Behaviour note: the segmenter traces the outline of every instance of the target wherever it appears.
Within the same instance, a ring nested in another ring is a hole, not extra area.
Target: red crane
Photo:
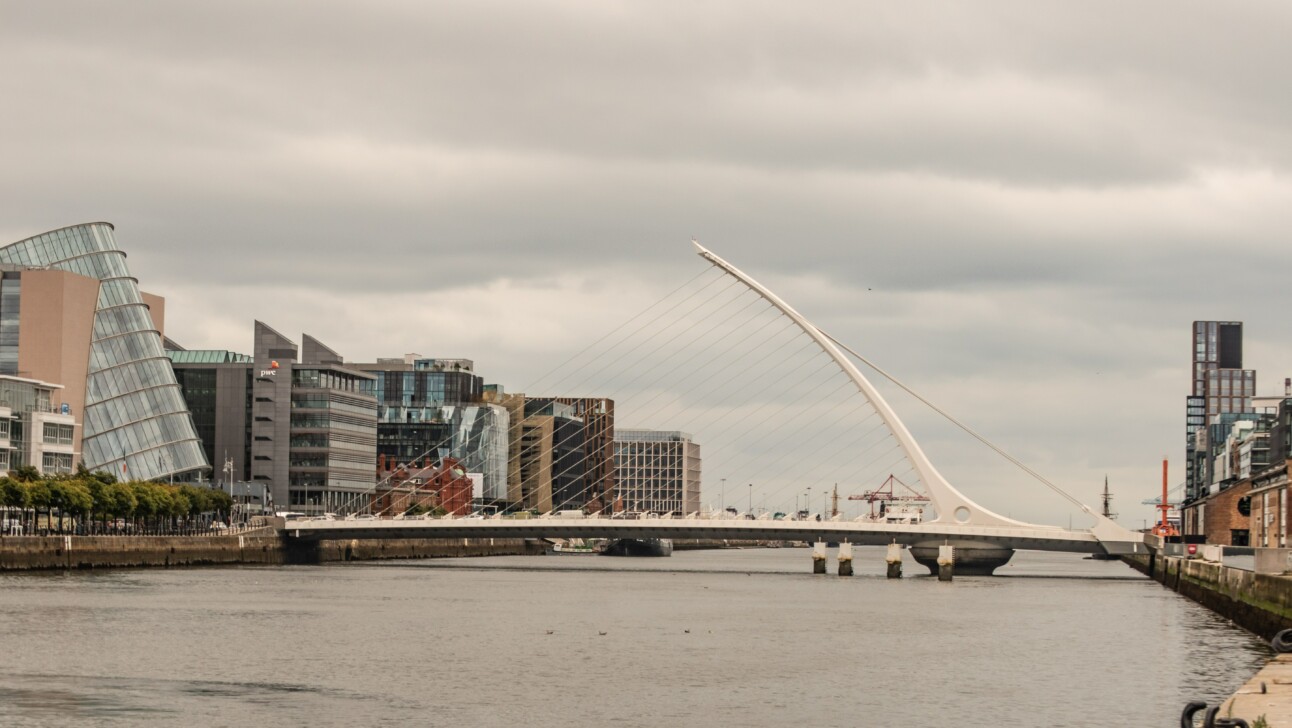
[[[1156,507],[1161,511],[1160,522],[1153,527],[1152,533],[1163,538],[1180,536],[1179,531],[1168,520],[1168,513],[1172,507],[1168,502],[1168,460],[1164,458],[1162,466],[1162,495],[1160,503]]]
[[[926,496],[905,483],[891,473],[880,487],[871,491],[867,491],[860,495],[849,495],[847,500],[864,500],[870,504],[870,516],[872,520],[882,517],[886,508],[886,504],[894,501],[927,503],[930,499]],[[910,494],[908,495],[897,493],[897,485]],[[880,504],[878,513],[876,513],[876,503]]]

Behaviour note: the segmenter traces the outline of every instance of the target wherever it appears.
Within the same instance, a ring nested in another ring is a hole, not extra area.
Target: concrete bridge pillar
[[[937,575],[939,571],[939,552],[942,545],[954,546],[953,568],[954,574],[965,576],[991,576],[994,570],[1008,563],[1014,553],[1013,549],[977,541],[951,539],[953,540],[911,545],[910,552],[916,561],[929,569],[931,574]]]
[[[946,544],[939,546],[937,560],[937,575],[939,581],[952,581],[954,573],[955,561],[955,547]]]
[[[894,578],[901,578],[902,574],[902,547],[895,542],[889,544],[886,557],[887,569],[887,577],[891,579]]]
[[[839,545],[838,554],[838,572],[839,576],[849,576],[853,575],[852,552],[852,545],[848,542],[844,542]]]
[[[818,574],[826,574],[827,562],[826,543],[819,541],[814,544],[812,556],[813,560],[813,573]]]

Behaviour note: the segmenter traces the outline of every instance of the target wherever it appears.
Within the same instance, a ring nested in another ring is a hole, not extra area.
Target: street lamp
[[[749,487],[749,513],[752,517],[753,514],[752,499],[752,491],[753,485],[751,482],[748,487]]]
[[[721,493],[720,506],[723,513],[725,513],[725,488],[726,478],[720,478],[721,486]]]
[[[807,486],[807,492],[805,497],[804,510],[807,511],[807,516],[810,520],[811,515],[810,510],[811,506],[811,502],[810,497],[811,486]]]

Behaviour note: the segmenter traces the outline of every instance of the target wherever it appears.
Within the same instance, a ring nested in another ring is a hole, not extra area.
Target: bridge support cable
[[[840,349],[837,341],[829,337],[782,299],[751,277],[693,240],[697,254],[714,266],[726,272],[766,299],[800,326],[856,385],[861,394],[875,407],[911,461],[928,491],[937,513],[936,521],[953,520],[962,524],[977,526],[1038,528],[1032,525],[997,514],[979,505],[954,488],[931,463],[907,428],[882,396]],[[1092,532],[1103,541],[1133,542],[1142,538],[1110,521],[1053,485],[1048,485],[1096,519]]]
[[[1021,470],[1043,484],[1094,519],[1095,525],[1092,530],[1104,540],[1111,542],[1120,542],[1133,541],[1136,535],[1087,505],[964,423],[937,406],[853,349],[824,332],[820,332],[830,341],[843,349],[890,382],[929,408]]]
[[[787,409],[795,405],[795,401],[783,404],[773,412],[767,413],[763,411],[769,404],[765,403],[758,410],[741,416],[734,422],[721,430],[715,430],[712,426],[704,430],[704,447],[717,446],[732,429],[741,425],[748,425],[745,429],[731,438],[739,442],[752,431],[758,428],[760,423],[766,420],[775,421]],[[830,362],[814,358],[805,361],[788,373],[795,376],[798,369],[814,361],[818,363],[816,369],[808,374],[808,380],[816,379],[815,375],[830,367]],[[783,430],[798,425],[798,419],[814,413],[806,408],[789,419],[781,420],[780,426],[768,434],[776,434]],[[826,394],[826,400],[832,400],[847,387],[847,381],[840,381],[835,388]],[[673,424],[679,428],[688,428],[700,415],[693,414],[689,419]],[[820,380],[812,389],[816,391],[831,381],[828,377]],[[762,440],[751,443],[746,443],[746,447],[752,449],[761,444]],[[728,452],[728,460],[739,457],[741,452]],[[706,469],[710,469],[715,461],[706,458],[705,465]],[[808,345],[799,347],[800,352],[810,347],[810,341]],[[798,459],[802,464],[803,459],[800,455]],[[747,365],[744,369],[749,369],[751,365]],[[705,381],[716,375],[710,375]]]
[[[733,360],[741,364],[739,368],[741,372],[748,371],[761,362],[767,363],[772,355],[785,350],[789,350],[789,354],[780,357],[779,362],[792,360],[796,354],[812,349],[811,341],[805,341],[792,324],[785,323],[779,315],[771,317],[757,327],[745,326],[743,328],[754,328],[753,332],[745,338],[749,340],[743,343],[738,339],[732,342],[731,346],[721,349],[716,345],[730,340],[735,331],[742,331],[742,327],[737,327],[722,336],[708,336],[709,332],[717,330],[725,324],[740,318],[735,314],[729,314],[716,323],[702,329],[699,335],[683,343],[696,344],[702,341],[706,344],[688,358],[673,366],[666,374],[690,365],[704,352],[718,350],[719,353],[709,356],[706,362],[700,366],[718,360],[723,350],[739,352]],[[779,322],[779,328],[773,332],[773,336],[783,332],[791,336],[790,340],[780,344],[770,354],[766,351],[757,352],[761,349],[766,349],[766,346],[759,343],[763,332]],[[701,325],[706,321],[712,322],[713,314],[701,317],[692,323],[683,331],[675,333],[672,341],[685,334],[685,331],[692,330]],[[695,384],[691,389],[696,390],[707,382],[721,376],[725,373],[729,374],[729,370],[717,369]],[[582,506],[582,502],[574,502],[581,499],[583,490],[571,495],[571,502],[563,504],[555,504],[553,509],[557,509],[562,505],[575,505]],[[741,310],[747,310],[752,303],[758,302],[762,299],[755,296],[752,300],[744,305]],[[742,325],[756,323],[759,319],[755,316],[746,321],[740,321]],[[671,327],[665,327],[651,336],[658,338],[662,332],[669,332]],[[729,308],[734,301],[725,301],[718,310],[722,311],[724,307]],[[745,289],[737,287],[741,297],[750,297]],[[637,341],[633,350],[639,351],[644,348],[641,341]],[[607,359],[615,355],[613,349],[600,357]],[[630,382],[630,386],[641,386],[639,377]],[[569,467],[572,469],[580,465],[586,458],[586,454],[580,461]],[[651,327],[649,323],[638,327],[638,330],[645,330]],[[626,357],[625,353],[610,361],[613,363]],[[657,410],[667,409],[670,403],[664,402]],[[667,377],[656,375],[654,384]],[[634,414],[644,414],[644,409],[634,409]],[[664,392],[660,391],[650,398],[654,400]],[[799,369],[808,364],[810,360],[799,365]],[[828,362],[818,365],[818,370],[824,367]],[[762,357],[752,356],[755,352],[760,353]],[[732,392],[733,396],[740,394],[739,390]],[[707,430],[706,437],[712,434],[712,430]],[[510,457],[509,466],[516,457]],[[443,446],[446,442],[441,442],[436,446]],[[785,376],[786,372],[781,370],[780,374]],[[693,308],[688,314],[697,310]],[[695,296],[687,296],[689,300]],[[720,279],[727,277],[719,275]],[[677,306],[669,307],[675,310]],[[586,365],[581,369],[587,369]]]
[[[663,392],[657,392],[657,395],[651,397],[648,401],[640,403],[641,406],[635,406],[639,404],[634,399],[634,403],[633,411],[635,416],[641,417],[647,413],[644,406],[657,398]],[[703,384],[724,373],[724,370],[719,369],[696,384],[688,391],[679,396],[684,396],[688,393],[697,389]],[[581,492],[573,494],[568,502],[555,504],[554,503],[553,510],[560,510],[563,505],[582,505],[580,501]],[[799,345],[797,351],[801,352],[814,347],[810,339],[801,336],[801,331],[793,335],[803,343]],[[784,321],[783,317],[778,314],[758,328],[751,335],[757,335],[775,321]],[[704,431],[704,438],[706,442],[706,448],[715,443],[713,439],[714,432],[711,428]],[[727,339],[735,331],[731,331],[725,335],[716,340],[706,340],[707,345],[704,350],[706,351],[719,341]],[[697,353],[681,363],[673,367],[670,372],[682,369],[684,365],[688,364],[693,361],[699,354]],[[741,371],[747,371],[759,362],[752,357],[746,357],[751,360],[741,368]],[[782,325],[782,331],[797,330],[792,323]],[[830,365],[830,361],[826,360],[818,366],[818,372]],[[669,424],[676,427],[688,426],[690,422],[685,422],[679,425],[675,420]],[[713,355],[704,364],[711,363],[719,358],[719,355]],[[777,351],[787,348],[792,341],[777,347]],[[667,376],[657,377],[657,380],[667,379]],[[701,337],[695,341],[703,340],[706,337]],[[676,393],[670,390],[671,395]],[[577,462],[572,468],[578,466]],[[707,463],[712,464],[712,459]],[[801,363],[799,369],[804,365]],[[792,351],[791,358],[794,355]],[[656,411],[660,410],[657,407]],[[737,361],[742,360],[738,358]],[[756,298],[755,300],[761,300]]]
[[[876,461],[897,449],[893,440],[884,438],[863,447],[882,422],[865,431],[859,427],[839,427],[832,437],[816,436],[794,443],[795,434],[814,422],[827,433],[848,418],[848,410],[826,424],[830,412],[814,412],[810,406],[812,398],[834,378],[821,375],[834,367],[829,359],[815,355],[793,364],[796,358],[816,349],[817,345],[770,304],[763,309],[771,316],[756,313],[746,318],[737,313],[751,309],[748,301],[733,314],[731,309],[750,297],[750,290],[719,271],[717,277],[703,285],[710,292],[720,280],[729,283],[707,297],[690,293],[652,319],[638,325],[633,331],[650,333],[636,338],[607,335],[602,339],[619,341],[576,369],[582,373],[597,367],[617,373],[615,365],[635,353],[648,358],[663,347],[669,350],[662,367],[649,368],[630,381],[592,392],[619,400],[619,413],[631,411],[636,419],[662,418],[670,428],[688,429],[698,423],[705,452],[726,455],[722,459],[706,456],[703,468],[712,474],[716,463],[727,474],[729,465],[755,458],[767,438],[775,438],[769,449],[794,455],[775,459],[740,480],[758,480],[760,502],[783,500],[783,510],[788,511],[805,482],[816,485],[820,494],[827,482],[852,481],[854,486],[873,486],[869,479],[855,480],[858,460],[887,440],[887,451],[876,456]],[[784,387],[786,380],[807,383],[793,398],[782,402],[770,398],[753,409],[741,406],[751,393]],[[673,416],[669,410],[716,379],[719,384],[707,393],[710,407],[690,407]],[[671,376],[693,370],[707,374],[688,387],[655,388]],[[583,506],[588,488],[570,493],[565,501],[552,503],[552,510]],[[834,402],[850,384],[845,377],[825,393],[824,402]],[[581,469],[589,453],[585,451],[556,477]],[[723,410],[732,399],[739,404],[716,420],[709,412]],[[831,462],[839,462],[838,452],[850,458],[830,472],[821,472]],[[712,481],[710,477],[701,497],[712,506]],[[762,366],[763,370],[752,382],[742,381],[743,375]],[[680,321],[657,325],[670,312],[677,312]],[[893,468],[884,462],[873,475],[881,477]],[[761,438],[750,442],[748,434],[761,428],[766,431]],[[842,439],[856,446],[831,450]],[[408,504],[392,502],[390,508],[402,511]],[[520,454],[511,453],[508,459],[508,471]],[[854,478],[839,477],[839,466]],[[645,467],[657,467],[662,454]],[[792,469],[796,477],[780,481]],[[633,390],[649,396],[644,402]],[[836,452],[835,458],[816,457]],[[753,302],[765,300],[754,294]],[[698,350],[683,358],[689,349]],[[449,444],[443,440],[435,449]]]
[[[927,399],[850,347],[842,343],[827,333],[821,332],[829,340],[873,370],[894,385],[987,447],[1074,505],[1092,515],[1097,515],[1092,509],[1086,506],[1077,498],[1067,492],[960,420],[956,418]]]
[[[736,297],[725,303],[729,304],[743,297],[743,293],[734,282],[719,274],[711,277],[697,288],[623,336],[621,343],[641,333],[680,309],[684,311],[682,320],[700,310],[713,301],[732,291],[736,291]],[[589,351],[604,341],[616,338],[615,334],[650,311],[658,308],[669,299],[684,291],[689,285],[706,276],[705,270],[658,300],[644,311],[628,319],[625,323],[612,330],[584,349],[581,353]],[[363,500],[370,501],[376,490],[389,481],[389,476],[374,484],[373,488],[356,493],[344,507],[353,513],[363,509],[355,507]],[[638,350],[647,343],[657,339],[677,322],[673,322],[643,339],[638,339],[635,347],[620,355],[621,359]],[[563,381],[574,377],[588,365],[571,370],[562,368],[565,364],[551,370],[538,380],[540,381],[559,371],[565,374]],[[438,452],[445,447],[446,441],[442,441],[413,458],[414,463],[432,455],[438,456]],[[699,301],[686,308],[682,307],[698,297]],[[572,361],[580,355],[576,355],[565,363]],[[707,291],[709,295],[701,297]]]

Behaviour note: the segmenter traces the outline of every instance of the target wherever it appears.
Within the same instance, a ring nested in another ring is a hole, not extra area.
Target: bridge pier
[[[886,557],[887,569],[887,578],[901,578],[902,574],[902,546],[894,542],[889,544]]]
[[[954,573],[955,561],[955,547],[945,544],[939,547],[937,561],[938,570],[937,571],[938,580],[947,582],[952,581]]]
[[[1008,563],[1014,553],[1014,549],[968,540],[952,540],[947,542],[925,543],[910,546],[911,554],[916,561],[929,569],[931,574],[935,575],[939,574],[939,551],[941,546],[949,545],[954,547],[953,571],[954,575],[971,576],[991,576],[994,570]]]
[[[839,576],[853,576],[852,551],[852,544],[848,542],[844,542],[839,545],[838,552],[838,572]]]
[[[826,543],[819,541],[814,544],[812,556],[813,560],[813,574],[825,574],[827,569],[827,560]]]

